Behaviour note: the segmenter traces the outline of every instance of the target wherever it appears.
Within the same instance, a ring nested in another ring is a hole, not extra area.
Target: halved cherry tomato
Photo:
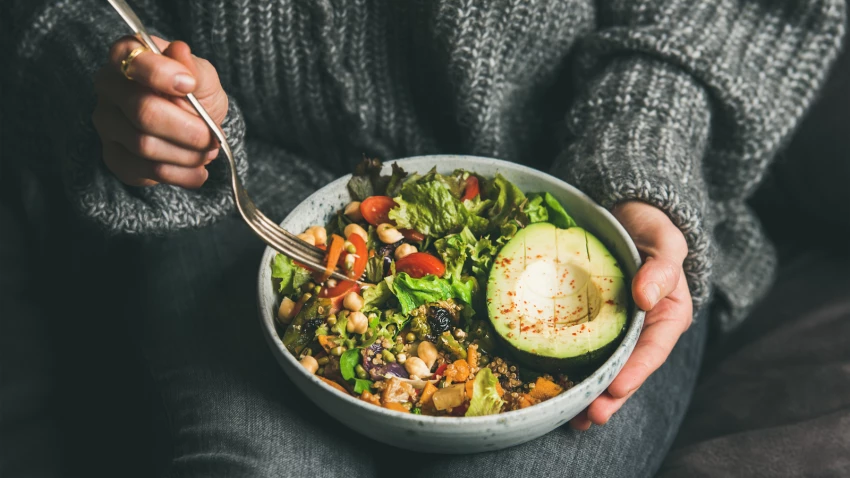
[[[393,198],[386,196],[370,196],[362,201],[360,207],[361,214],[367,222],[375,226],[384,223],[389,223],[388,211],[396,206]]]
[[[334,234],[331,240],[330,246],[327,250],[327,253],[325,258],[326,268],[323,273],[315,273],[317,282],[324,282],[330,277],[336,267],[343,249],[345,239],[338,235]]]
[[[425,235],[413,229],[399,229],[399,232],[403,235],[406,240],[414,242],[421,242],[425,239]]]
[[[355,261],[351,271],[346,271],[346,276],[352,279],[357,280],[362,275],[365,270],[368,259],[367,245],[361,236],[357,234],[350,234],[348,241],[355,246]],[[343,252],[340,262],[344,266],[345,258],[351,253]]]
[[[471,175],[466,179],[466,185],[462,201],[471,200],[475,198],[480,192],[478,177]]]
[[[430,274],[442,277],[445,271],[445,266],[441,260],[430,254],[419,252],[415,252],[396,261],[396,272],[404,272],[414,278],[420,278]]]
[[[360,288],[356,282],[350,281],[340,281],[333,287],[323,287],[318,296],[323,299],[328,299],[330,304],[330,309],[329,313],[337,313],[341,308],[345,295],[351,292],[359,292]]]

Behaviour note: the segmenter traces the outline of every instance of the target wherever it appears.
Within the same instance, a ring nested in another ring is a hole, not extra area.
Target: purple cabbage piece
[[[376,365],[367,360],[366,349],[361,352],[363,358],[362,363],[364,368],[369,374],[372,380],[378,380],[383,379],[386,374],[394,375],[398,377],[408,379],[409,375],[403,366],[395,362],[389,363],[385,362],[380,365]],[[375,355],[379,355],[383,349],[379,341],[370,346],[369,349],[373,351]]]

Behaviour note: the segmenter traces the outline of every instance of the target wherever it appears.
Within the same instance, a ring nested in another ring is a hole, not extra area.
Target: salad
[[[627,302],[625,280],[615,259],[595,237],[577,225],[554,196],[546,192],[525,193],[499,174],[489,179],[469,171],[409,173],[393,162],[391,175],[381,175],[382,163],[372,158],[360,164],[347,186],[353,201],[335,214],[329,224],[311,226],[298,237],[326,251],[327,271],[314,273],[280,253],[273,258],[272,276],[281,298],[277,316],[281,341],[307,370],[334,388],[374,405],[401,412],[435,416],[483,416],[528,407],[559,395],[611,353],[625,328]],[[353,280],[337,281],[328,277],[337,265]]]

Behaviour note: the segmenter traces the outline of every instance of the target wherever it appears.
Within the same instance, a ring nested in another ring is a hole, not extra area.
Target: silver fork
[[[193,94],[188,94],[186,98],[202,118],[218,140],[224,152],[231,170],[231,180],[233,193],[237,209],[250,228],[266,243],[279,252],[317,271],[324,271],[324,251],[302,240],[280,227],[261,212],[257,208],[248,195],[236,171],[236,164],[230,147],[223,132]],[[135,33],[141,42],[155,54],[162,54],[131,7],[123,0],[107,0]],[[339,280],[352,280],[336,269],[330,277]]]

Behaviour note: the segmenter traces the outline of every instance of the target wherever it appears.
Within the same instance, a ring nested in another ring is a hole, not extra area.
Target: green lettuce
[[[498,246],[492,243],[488,235],[478,239],[468,228],[464,228],[460,233],[448,236],[435,241],[434,245],[446,266],[446,277],[453,280],[463,280],[463,275],[472,274],[483,284],[491,267],[494,258],[498,251]]]
[[[276,254],[273,260],[272,267],[272,278],[280,280],[279,288],[279,292],[285,295],[290,295],[298,290],[305,284],[311,280],[310,272],[305,269],[296,265],[290,258],[281,254]]]
[[[364,312],[380,309],[392,295],[392,293],[389,286],[385,280],[380,280],[375,286],[367,288],[366,290],[362,291],[362,296],[364,300],[364,304],[362,308]]]
[[[411,311],[427,303],[450,299],[454,296],[455,292],[447,280],[438,277],[434,275],[430,275],[417,279],[411,277],[405,273],[398,273],[392,281],[392,291],[397,298],[401,306],[402,314],[409,315]]]
[[[548,215],[548,222],[560,228],[565,229],[577,226],[576,222],[569,215],[555,197],[546,191],[545,193],[530,193],[528,196],[530,202],[537,201],[541,201],[545,207]]]
[[[484,182],[484,195],[494,202],[488,211],[488,216],[491,225],[491,229],[500,227],[511,220],[521,219],[522,226],[527,225],[522,209],[527,199],[523,192],[515,185],[499,174],[492,180]]]
[[[523,214],[528,218],[529,224],[540,222],[547,222],[549,218],[548,210],[544,202],[543,196],[539,195],[529,195],[522,209]]]
[[[497,390],[497,379],[488,367],[482,367],[476,376],[473,385],[473,395],[468,409],[465,416],[469,417],[491,415],[499,413],[504,403],[500,397]]]
[[[346,351],[340,358],[340,372],[344,380],[349,381],[354,380],[354,391],[359,394],[366,390],[370,390],[373,383],[369,380],[356,378],[355,368],[359,363],[361,359],[361,348],[354,348]]]
[[[350,380],[355,378],[355,367],[359,364],[361,357],[361,348],[354,348],[348,350],[341,355],[340,360],[340,372],[344,380]]]
[[[465,226],[476,232],[480,232],[487,228],[488,220],[470,211],[456,194],[460,187],[457,178],[443,176],[432,172],[422,177],[406,181],[402,187],[398,196],[394,198],[398,206],[390,210],[389,217],[399,228],[414,229],[423,234],[439,236],[459,231]]]

